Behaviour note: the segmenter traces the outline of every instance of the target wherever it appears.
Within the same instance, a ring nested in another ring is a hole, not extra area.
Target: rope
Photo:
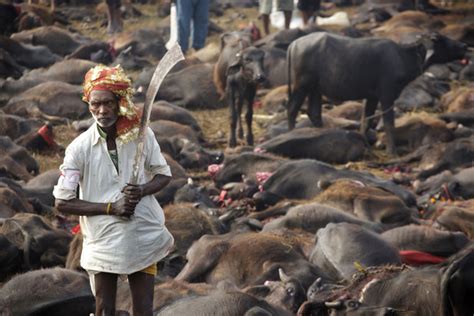
[[[376,117],[378,117],[384,114],[393,109],[395,105],[393,105],[391,106],[385,110],[379,113],[371,115],[372,116],[366,117],[365,116],[364,121],[366,121]]]

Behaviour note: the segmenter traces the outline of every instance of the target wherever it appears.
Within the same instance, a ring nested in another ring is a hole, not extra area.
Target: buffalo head
[[[294,313],[296,313],[305,299],[305,291],[300,282],[295,278],[288,276],[280,267],[279,272],[280,281],[266,281],[264,285],[253,286],[247,289],[246,292],[255,296],[263,298],[268,302],[274,305],[282,307]]]
[[[244,48],[237,53],[232,61],[229,65],[227,71],[227,75],[238,73],[240,71],[246,80],[251,82],[258,83],[263,83],[266,79],[263,69],[263,61],[265,53],[264,51],[258,48],[252,46]]]
[[[212,164],[218,164],[222,162],[224,157],[223,153],[220,151],[214,151],[206,149],[200,145],[190,141],[186,139],[181,139],[181,148],[179,152],[178,163],[185,168],[196,169],[202,168]]]
[[[453,40],[447,37],[437,33],[432,33],[427,37],[425,36],[422,40],[427,48],[428,52],[426,57],[426,61],[424,65],[424,69],[427,69],[430,65],[440,63],[444,63],[464,58],[467,51],[468,47],[465,43],[459,41]]]

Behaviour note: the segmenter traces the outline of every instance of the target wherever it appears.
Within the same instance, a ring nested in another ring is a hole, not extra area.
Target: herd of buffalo
[[[454,3],[453,7],[438,7],[426,1],[394,0],[334,1],[335,8],[350,4],[350,25],[315,25],[278,31],[261,38],[254,22],[238,30],[225,30],[213,21],[219,18],[249,20],[237,12],[244,6],[256,8],[256,1],[212,0],[209,29],[210,43],[176,66],[164,81],[153,105],[150,125],[173,172],[172,182],[155,196],[164,209],[167,227],[176,239],[172,252],[158,264],[154,304],[154,315],[226,315],[230,316],[299,315],[374,315],[473,316],[474,310],[474,8],[471,2]],[[160,7],[157,27],[120,32],[110,42],[89,38],[72,26],[105,20],[89,6],[76,2],[58,4],[53,12],[37,4],[0,4],[0,315],[88,315],[96,309],[88,278],[79,263],[83,242],[77,217],[60,214],[54,208],[53,187],[59,178],[59,169],[41,170],[38,157],[62,156],[68,144],[55,139],[57,129],[80,133],[94,123],[81,97],[84,73],[97,64],[120,65],[134,77],[135,103],[141,106],[157,61],[165,54],[170,28],[165,6]],[[221,135],[208,135],[192,111],[206,109],[211,116],[224,106],[230,111]],[[131,299],[126,281],[121,281],[117,292],[117,315],[131,315]],[[125,19],[141,19],[140,4],[127,4],[122,11]],[[231,7],[231,17],[221,16]]]

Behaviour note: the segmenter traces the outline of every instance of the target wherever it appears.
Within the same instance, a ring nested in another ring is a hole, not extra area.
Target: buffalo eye
[[[349,301],[347,304],[348,307],[351,308],[357,308],[359,306],[359,302],[357,301]]]
[[[289,296],[294,296],[295,294],[295,290],[292,288],[287,288],[286,291]]]

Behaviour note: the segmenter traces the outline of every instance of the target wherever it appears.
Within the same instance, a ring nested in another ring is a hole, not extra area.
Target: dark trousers
[[[192,42],[192,47],[197,50],[204,47],[205,41],[207,36],[208,28],[209,0],[177,0],[176,2],[178,29],[178,42],[184,54],[186,52],[189,46],[189,39],[191,34]]]

